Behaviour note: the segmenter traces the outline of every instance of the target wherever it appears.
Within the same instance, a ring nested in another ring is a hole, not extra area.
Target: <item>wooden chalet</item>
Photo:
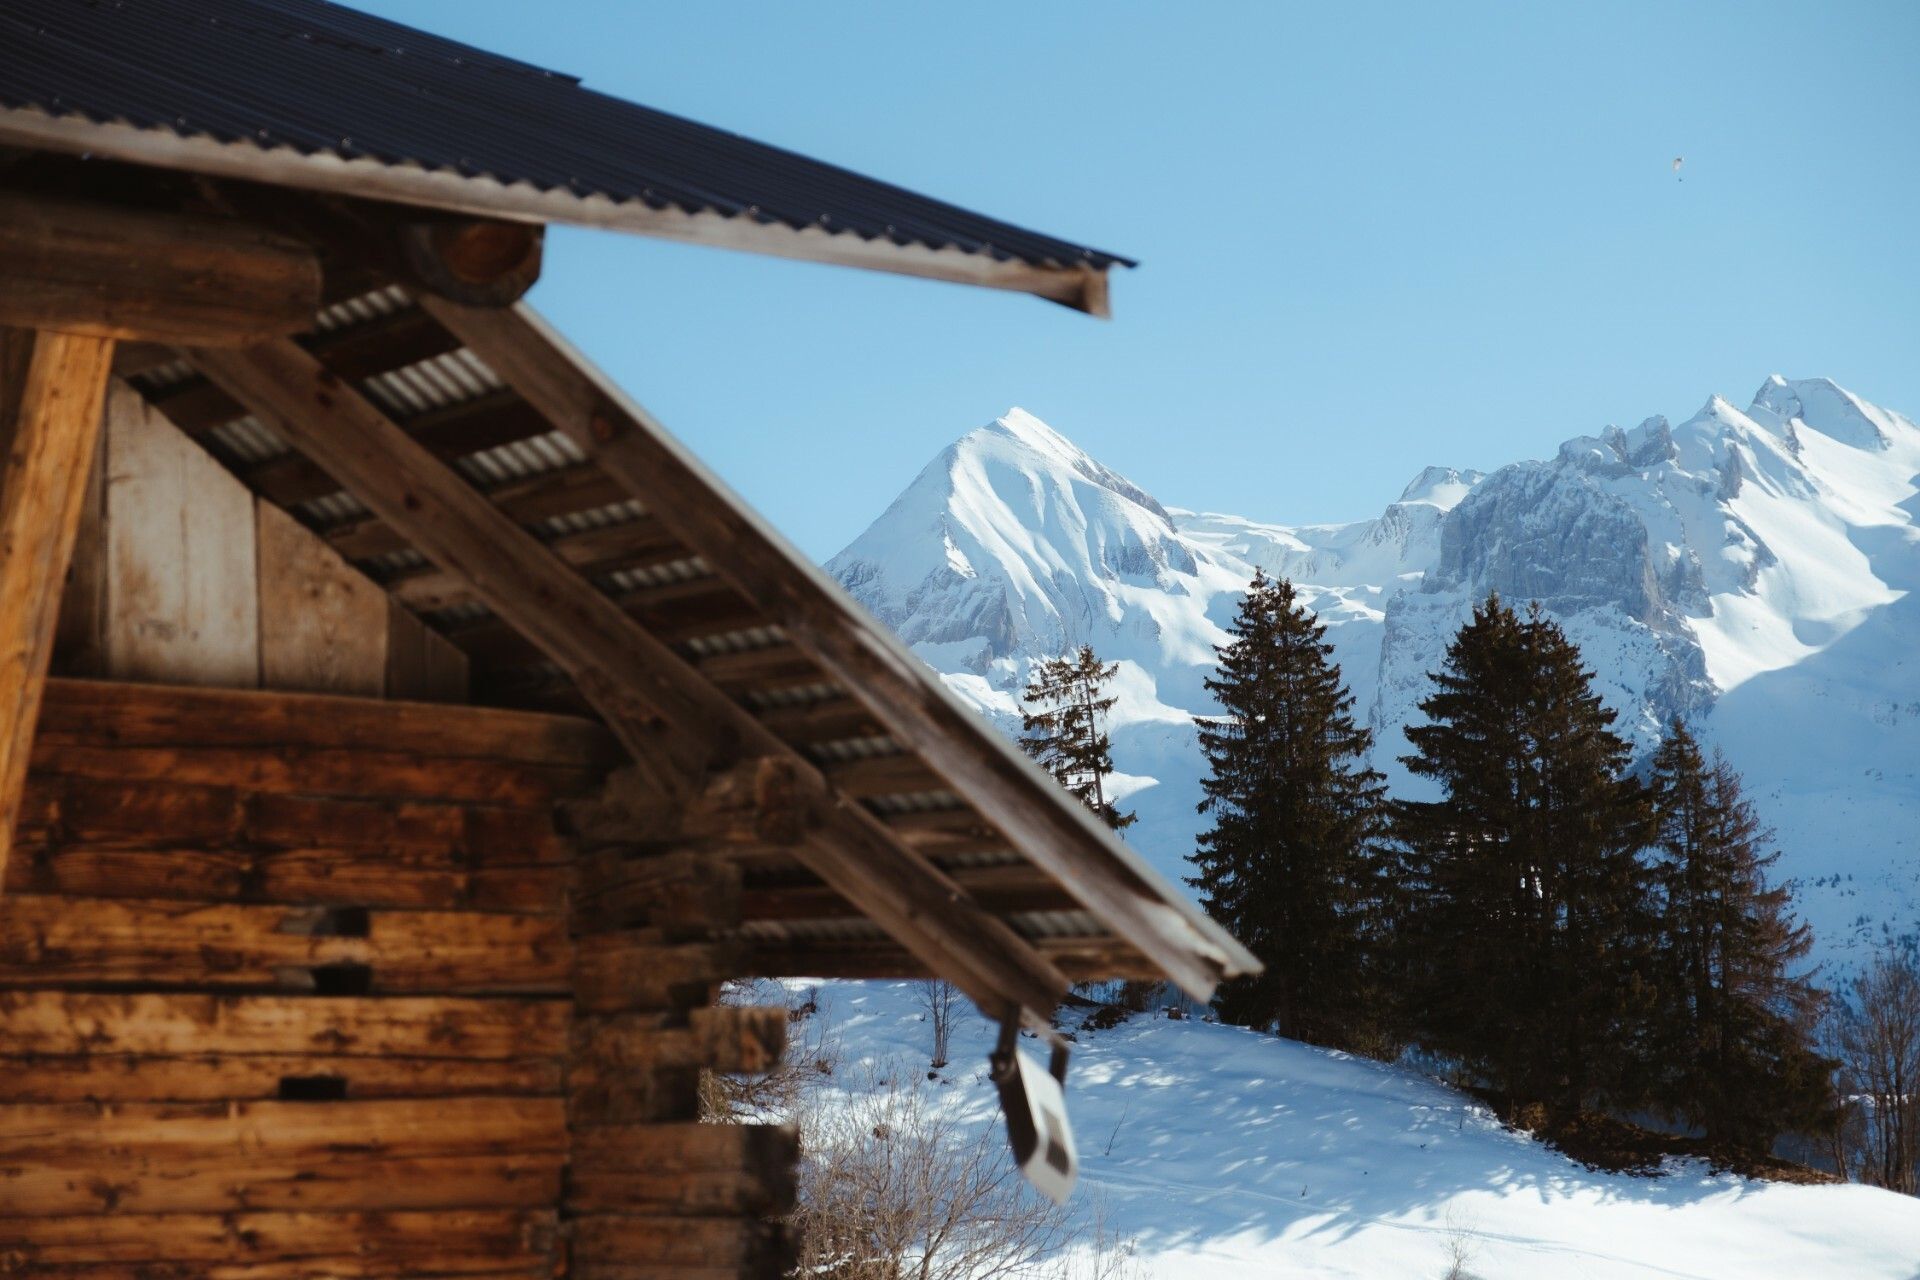
[[[797,1152],[787,1129],[696,1123],[697,1074],[762,1069],[782,1050],[785,1011],[717,1006],[720,982],[747,975],[944,975],[991,1017],[1042,1028],[1074,978],[1164,976],[1199,998],[1255,962],[1030,764],[518,299],[538,276],[546,222],[568,222],[1020,291],[1101,313],[1115,258],[587,90],[570,78],[311,0],[0,0],[0,1169],[0,1275],[132,1280],[189,1277],[716,1277],[778,1274]]]

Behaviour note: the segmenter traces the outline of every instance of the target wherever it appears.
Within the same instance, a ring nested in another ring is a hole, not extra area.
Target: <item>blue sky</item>
[[[1564,437],[1660,412],[1683,418],[1717,391],[1743,405],[1768,372],[1831,377],[1888,406],[1920,417],[1920,4],[1455,5],[1084,3],[620,3],[615,0],[357,0],[380,14],[584,77],[589,85],[1143,260],[1116,280],[1114,321],[1102,322],[1024,297],[586,231],[556,230],[535,303],[808,552],[823,559],[857,534],[943,445],[1018,403],[1169,503],[1291,523],[1373,515],[1425,463],[1487,467],[1549,452]]]

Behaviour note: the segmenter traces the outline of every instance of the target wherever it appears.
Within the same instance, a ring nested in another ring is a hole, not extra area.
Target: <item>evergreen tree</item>
[[[1213,827],[1198,839],[1192,884],[1201,891],[1205,908],[1247,944],[1266,966],[1260,975],[1226,984],[1217,1003],[1228,1022],[1272,1028],[1289,1037],[1349,1047],[1372,1040],[1369,953],[1380,888],[1379,826],[1385,800],[1382,778],[1363,763],[1372,737],[1352,719],[1353,700],[1342,683],[1322,626],[1297,599],[1292,583],[1256,574],[1231,626],[1232,642],[1218,649],[1219,670],[1205,685],[1218,698],[1222,715],[1197,719],[1200,744],[1210,766],[1200,811],[1213,817]]]
[[[1033,665],[1024,694],[1022,748],[1072,794],[1117,831],[1133,824],[1136,815],[1119,813],[1106,794],[1106,780],[1113,770],[1110,739],[1100,724],[1117,700],[1104,694],[1105,685],[1117,671],[1117,664],[1102,664],[1091,647],[1084,644],[1069,656],[1043,660]]]
[[[1654,760],[1651,791],[1657,825],[1655,874],[1658,888],[1661,1009],[1657,1044],[1662,1073],[1660,1102],[1717,1141],[1763,1154],[1782,1131],[1814,1128],[1822,1117],[1831,1065],[1811,1048],[1814,1023],[1824,998],[1805,975],[1790,972],[1811,950],[1811,932],[1791,917],[1789,890],[1768,885],[1766,871],[1779,857],[1743,793],[1738,775],[1719,757],[1709,763],[1684,724],[1675,719]]]
[[[1405,730],[1415,752],[1402,760],[1414,774],[1439,784],[1441,799],[1394,807],[1401,854],[1399,941],[1411,1038],[1458,1062],[1517,1107],[1541,1104],[1562,1116],[1597,1101],[1635,1102],[1644,1090],[1645,1030],[1651,989],[1644,969],[1650,946],[1649,876],[1640,855],[1649,831],[1644,790],[1625,773],[1630,748],[1610,730],[1614,716],[1593,692],[1575,646],[1537,607],[1522,617],[1491,596],[1449,645],[1434,692],[1420,704],[1428,722]]]

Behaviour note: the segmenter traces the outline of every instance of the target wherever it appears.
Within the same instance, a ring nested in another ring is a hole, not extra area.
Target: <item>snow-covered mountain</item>
[[[1659,418],[1566,441],[1551,460],[1515,463],[1489,475],[1428,466],[1373,520],[1299,527],[1169,508],[1018,408],[946,448],[864,534],[831,561],[829,570],[974,704],[1012,730],[1028,664],[1084,642],[1121,666],[1112,731],[1121,792],[1142,819],[1128,837],[1171,876],[1182,876],[1195,831],[1201,766],[1190,717],[1210,707],[1202,684],[1253,567],[1293,579],[1324,621],[1356,700],[1376,733],[1376,762],[1404,794],[1417,789],[1396,760],[1447,639],[1486,592],[1540,602],[1578,641],[1625,733],[1647,746],[1672,714],[1686,715],[1744,774],[1828,956],[1839,959],[1881,928],[1912,932],[1920,913],[1920,511],[1920,426],[1827,381],[1769,378],[1744,411],[1718,396],[1678,426]]]

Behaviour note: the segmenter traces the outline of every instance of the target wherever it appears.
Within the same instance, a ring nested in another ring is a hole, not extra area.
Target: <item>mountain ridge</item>
[[[1420,788],[1398,764],[1407,724],[1452,631],[1487,591],[1540,602],[1580,644],[1623,733],[1644,751],[1673,715],[1687,717],[1745,773],[1830,958],[1879,931],[1911,932],[1920,895],[1920,847],[1903,812],[1920,811],[1920,675],[1905,653],[1920,596],[1920,426],[1830,381],[1769,376],[1744,411],[1718,395],[1677,426],[1661,416],[1566,439],[1552,455],[1483,473],[1430,464],[1371,520],[1296,526],[1167,506],[1026,411],[1015,409],[950,444],[828,569],[974,705],[1012,730],[1027,663],[1084,642],[1120,665],[1113,728],[1118,790],[1142,815],[1130,838],[1167,874],[1181,876],[1195,831],[1200,764],[1190,718],[1211,706],[1202,684],[1252,569],[1292,578],[1323,621],[1361,713],[1375,733],[1375,762],[1404,794]],[[1835,847],[1835,816],[1846,815],[1854,847]]]

